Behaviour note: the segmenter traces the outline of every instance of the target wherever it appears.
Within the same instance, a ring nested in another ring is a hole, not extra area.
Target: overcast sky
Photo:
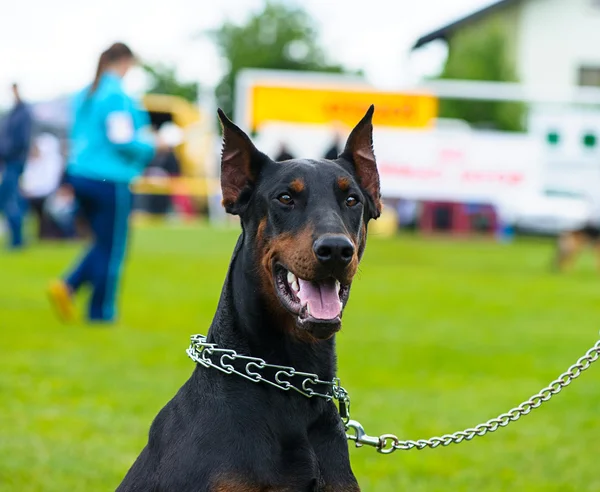
[[[12,80],[19,81],[27,98],[35,101],[75,90],[88,83],[93,74],[99,53],[113,41],[124,40],[145,60],[171,62],[178,67],[182,78],[197,80],[209,86],[215,84],[224,68],[209,40],[193,40],[193,33],[218,26],[225,18],[240,22],[263,4],[262,0],[172,0],[156,2],[144,0],[15,0],[0,6],[0,107],[10,103],[9,85]],[[411,46],[419,36],[495,1],[489,0],[305,0],[300,2],[314,18],[320,31],[322,43],[332,61],[340,62],[351,68],[363,68],[371,82],[378,86],[389,89],[420,75],[436,70],[444,54],[443,49],[433,47],[409,61],[408,55]]]

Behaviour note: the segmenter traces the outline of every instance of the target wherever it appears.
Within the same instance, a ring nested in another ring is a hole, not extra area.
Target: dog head
[[[372,143],[372,116],[375,109],[371,106],[364,117],[351,132],[344,150],[336,160],[294,159],[282,162],[275,162],[255,148],[249,137],[219,110],[219,115],[223,128],[223,145],[221,167],[221,181],[224,207],[228,213],[240,216],[243,228],[254,252],[261,294],[272,311],[297,338],[311,341],[331,338],[341,327],[342,312],[349,296],[350,288],[365,248],[368,222],[381,214],[381,204],[379,178]]]

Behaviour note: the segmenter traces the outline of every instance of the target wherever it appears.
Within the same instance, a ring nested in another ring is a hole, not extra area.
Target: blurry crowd
[[[0,236],[7,236],[8,246],[14,249],[22,248],[26,243],[25,225],[28,215],[35,219],[35,235],[38,240],[67,240],[87,235],[86,224],[78,216],[77,205],[73,192],[65,182],[65,172],[68,159],[68,142],[61,131],[40,127],[33,116],[31,108],[22,98],[18,87],[15,83],[11,88],[14,101],[12,108],[0,118],[0,215],[6,220],[0,220]],[[177,177],[181,175],[180,163],[173,149],[180,143],[180,129],[170,121],[154,128],[156,135],[169,144],[159,150],[143,174],[149,178]],[[134,209],[138,212],[159,216],[164,216],[170,213],[174,207],[173,200],[178,198],[169,195],[151,194],[140,194],[135,197]]]
[[[322,158],[333,160],[337,159],[342,151],[343,151],[344,139],[343,135],[340,130],[335,130],[333,139]],[[274,159],[279,162],[289,160],[296,158],[291,152],[288,146],[285,142],[281,142],[277,153]]]
[[[169,178],[181,175],[175,149],[183,140],[183,131],[169,121],[154,122],[149,112],[126,91],[122,81],[132,68],[139,63],[133,51],[125,43],[115,42],[98,56],[97,67],[90,83],[71,96],[65,128],[56,132],[40,127],[42,122],[34,116],[34,109],[24,101],[16,83],[12,87],[14,105],[0,121],[0,213],[6,218],[8,245],[13,250],[23,249],[31,240],[24,233],[24,219],[30,211],[37,219],[37,235],[40,240],[61,240],[89,236],[85,252],[65,268],[59,276],[49,282],[46,294],[57,316],[64,322],[74,322],[78,317],[75,298],[83,286],[90,292],[86,317],[89,323],[113,324],[118,318],[118,301],[123,268],[127,256],[132,212],[139,211],[155,215],[167,215],[174,205],[172,196],[156,194],[165,191],[146,186],[145,195],[134,194],[131,186],[144,176],[147,181],[158,181],[168,192],[175,184]]]

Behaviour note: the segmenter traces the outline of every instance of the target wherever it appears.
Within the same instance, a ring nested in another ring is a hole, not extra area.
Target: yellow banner
[[[202,197],[207,197],[219,190],[220,184],[219,180],[206,178],[167,177],[141,177],[133,182],[130,186],[131,192],[153,195],[176,195]]]
[[[362,118],[370,105],[375,104],[374,125],[380,126],[412,128],[425,128],[432,125],[432,120],[437,117],[438,101],[434,96],[370,91],[358,91],[285,87],[255,86],[252,91],[252,126],[255,131],[264,123],[273,121],[310,124],[329,124],[338,122],[352,127]]]

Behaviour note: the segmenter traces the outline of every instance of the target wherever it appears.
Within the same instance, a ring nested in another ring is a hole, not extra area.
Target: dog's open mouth
[[[329,277],[319,281],[312,281],[301,279],[280,264],[276,264],[274,270],[276,291],[281,302],[288,311],[297,316],[297,320],[300,325],[310,322],[339,324],[341,320],[342,310],[349,293],[349,285],[341,285],[337,279]]]

